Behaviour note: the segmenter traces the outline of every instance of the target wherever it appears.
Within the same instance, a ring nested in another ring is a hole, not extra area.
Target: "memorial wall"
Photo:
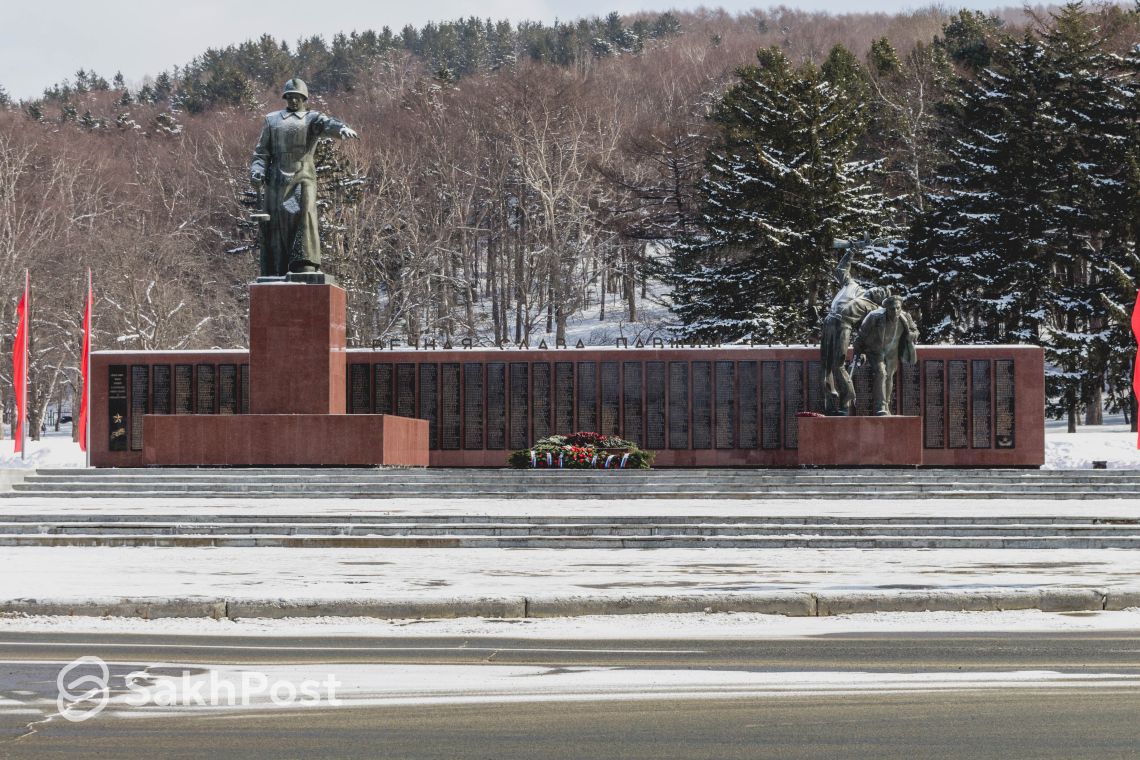
[[[587,430],[619,435],[657,453],[655,466],[795,466],[799,411],[821,411],[818,349],[811,347],[696,347],[692,348],[562,349],[348,350],[346,406],[348,414],[392,414],[429,420],[430,463],[434,466],[503,466],[508,452],[551,434]],[[1044,456],[1044,383],[1042,350],[1026,346],[920,346],[917,365],[901,365],[891,409],[897,414],[923,417],[923,463],[928,466],[1040,466]],[[143,414],[244,414],[249,408],[250,381],[246,351],[214,352],[93,353],[92,462],[97,466],[141,466]],[[854,373],[860,415],[870,413],[870,367],[864,366]]]

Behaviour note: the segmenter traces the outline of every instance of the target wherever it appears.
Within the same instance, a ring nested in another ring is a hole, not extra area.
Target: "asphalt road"
[[[186,637],[10,633],[0,635],[0,758],[108,757],[189,758],[214,757],[267,758],[629,758],[727,760],[735,758],[1140,758],[1140,636],[1133,634],[939,634],[857,635],[803,639],[562,641],[502,638],[343,638],[333,639]],[[392,663],[411,675],[438,665],[476,666],[478,674],[504,665],[541,666],[553,675],[597,666],[620,669],[618,678],[682,671],[700,676],[725,672],[762,674],[802,688],[760,695],[711,691],[696,699],[684,689],[612,699],[583,694],[517,702],[493,698],[465,703],[426,700],[416,704],[360,704],[338,707],[206,711],[197,708],[159,715],[109,711],[79,724],[53,717],[59,667],[81,655],[99,655],[118,675],[159,662],[192,664],[196,673],[225,663],[263,666],[291,664],[308,673],[334,668],[343,674]],[[931,688],[850,688],[821,692],[812,686],[813,673],[923,674]],[[1001,675],[1030,671],[1050,671],[1065,675],[1040,684]],[[984,673],[993,679],[983,686],[956,686],[946,679]]]

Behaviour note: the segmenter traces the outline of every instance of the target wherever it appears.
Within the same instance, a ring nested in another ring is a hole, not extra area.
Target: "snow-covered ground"
[[[451,599],[651,596],[739,594],[782,591],[843,592],[914,590],[950,591],[1036,589],[1067,587],[1132,588],[1140,587],[1140,551],[1116,549],[1060,549],[1047,551],[1024,549],[606,549],[362,549],[87,547],[23,547],[0,552],[0,599],[167,598],[253,600],[389,600],[446,601]]]
[[[468,618],[444,619],[382,619],[358,617],[327,617],[264,619],[165,618],[147,621],[136,618],[0,615],[0,631],[109,634],[120,633],[191,636],[282,636],[325,637],[329,636],[424,637],[466,636],[547,639],[630,639],[632,631],[640,639],[746,639],[937,631],[947,633],[1065,631],[1140,631],[1140,608],[1120,611],[1046,612],[1034,609],[998,612],[887,612],[819,617],[792,617],[754,613],[653,614],[504,619]]]
[[[1140,451],[1137,434],[1130,432],[1129,426],[1118,415],[1106,417],[1106,424],[1101,426],[1079,426],[1076,433],[1069,434],[1063,421],[1048,421],[1046,425],[1046,469],[1090,469],[1094,461],[1105,461],[1109,469],[1140,468]]]

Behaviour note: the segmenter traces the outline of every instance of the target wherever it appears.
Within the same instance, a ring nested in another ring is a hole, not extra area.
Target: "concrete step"
[[[625,483],[658,482],[782,482],[951,482],[1042,482],[1093,483],[1140,482],[1140,470],[1079,471],[1007,469],[848,469],[733,469],[699,470],[695,469],[603,471],[486,469],[419,469],[357,468],[298,469],[183,468],[179,469],[65,469],[39,470],[27,475],[26,482],[276,482],[398,482],[421,483],[512,482]]]
[[[418,491],[402,492],[371,488],[344,491],[331,489],[297,490],[270,489],[266,490],[217,489],[213,488],[166,490],[69,490],[57,491],[23,490],[0,494],[0,498],[165,498],[270,499],[293,498],[328,499],[394,499],[421,498],[437,500],[496,499],[530,499],[537,498],[575,500],[584,498],[607,499],[686,499],[694,500],[751,499],[1031,499],[1039,500],[1140,499],[1140,486],[1133,490],[1036,489],[1032,490],[972,488],[961,486],[956,488],[936,489],[910,488],[830,489],[758,490],[724,491],[717,490],[691,491],[644,489],[622,492],[610,489],[594,492],[586,490],[563,491],[535,489],[524,491],[422,489]]]
[[[118,536],[86,535],[0,535],[0,546],[18,547],[25,546],[256,547],[315,548],[511,548],[556,549],[632,548],[637,549],[670,548],[802,548],[825,549],[855,548],[862,549],[1140,549],[1140,536],[1030,537],[869,536],[857,537],[783,536],[760,537],[652,536],[463,537],[359,536],[282,536],[258,534],[238,536],[162,536],[133,534]]]
[[[416,494],[438,490],[461,492],[469,497],[487,492],[530,494],[568,493],[572,495],[599,496],[610,494],[627,495],[648,489],[656,491],[667,490],[677,493],[701,493],[705,492],[759,494],[772,490],[803,489],[807,490],[868,492],[878,490],[943,491],[953,488],[1031,493],[1056,490],[1063,487],[1090,493],[1134,492],[1140,489],[1140,483],[1069,484],[1056,482],[1016,483],[997,481],[961,483],[957,484],[883,481],[879,482],[793,483],[646,482],[642,484],[585,482],[552,484],[519,482],[409,483],[338,482],[334,483],[296,481],[278,482],[206,481],[200,482],[141,481],[117,483],[97,482],[42,482],[13,484],[15,493],[69,493],[77,491],[120,493],[143,491],[187,492],[208,491],[240,494],[261,492],[305,494],[323,492],[343,494],[370,492],[401,494]]]
[[[1007,489],[957,487],[935,488],[839,488],[824,490],[805,488],[790,490],[765,489],[733,491],[712,490],[694,491],[640,489],[622,492],[611,489],[593,491],[584,489],[568,490],[539,489],[501,491],[443,490],[435,487],[406,492],[373,487],[352,490],[324,489],[269,489],[265,490],[197,488],[171,490],[163,488],[130,490],[81,488],[57,490],[29,489],[0,493],[0,498],[164,498],[271,499],[294,498],[327,499],[396,499],[419,498],[438,500],[495,499],[531,499],[538,498],[573,500],[585,498],[602,499],[682,499],[697,500],[749,499],[988,499],[1080,500],[1085,499],[1140,499],[1140,485],[1130,490],[1058,488],[1055,484],[1051,489]]]
[[[0,536],[204,536],[415,536],[493,538],[506,537],[581,537],[644,536],[680,538],[695,536],[724,537],[805,537],[809,536],[860,537],[1084,537],[1095,538],[1140,537],[1140,529],[1134,525],[965,525],[949,524],[940,526],[895,524],[838,525],[772,523],[763,525],[642,523],[638,524],[575,524],[475,523],[442,525],[410,523],[400,524],[297,523],[268,521],[184,523],[180,521],[158,522],[0,522]]]
[[[872,499],[975,498],[1083,499],[1104,498],[1140,498],[1140,470],[1086,471],[1051,471],[1016,469],[921,470],[911,469],[690,469],[618,471],[404,468],[274,468],[56,469],[38,470],[0,498],[133,498],[359,498],[506,499],[529,498],[566,499],[661,499],[846,498]]]
[[[785,478],[664,478],[575,478],[553,479],[524,477],[515,479],[470,477],[465,479],[417,480],[398,477],[379,479],[357,477],[327,478],[272,478],[263,476],[254,478],[219,477],[215,478],[168,477],[162,478],[85,478],[75,479],[30,477],[14,486],[17,490],[81,490],[158,488],[172,490],[198,487],[258,489],[379,488],[386,490],[418,490],[427,488],[517,490],[554,489],[617,489],[632,490],[648,487],[679,489],[707,489],[712,485],[718,490],[754,490],[768,488],[814,487],[822,488],[873,487],[945,488],[962,486],[971,487],[985,486],[1029,489],[1067,487],[1089,489],[1119,490],[1140,488],[1140,479],[1072,480],[1051,478],[1029,479],[1009,479],[998,476],[957,480],[877,477],[824,479],[811,477]]]
[[[320,514],[268,514],[192,512],[181,511],[167,514],[103,513],[19,513],[2,515],[4,524],[107,524],[128,523],[141,525],[177,523],[184,525],[246,523],[274,524],[405,525],[454,526],[476,525],[581,526],[674,525],[678,526],[705,525],[762,526],[781,525],[793,529],[816,525],[836,527],[895,526],[940,527],[1033,526],[1118,526],[1140,529],[1140,518],[1103,518],[1080,516],[858,516],[774,516],[759,514],[729,515],[506,515],[454,514],[424,515],[355,513],[330,515]]]

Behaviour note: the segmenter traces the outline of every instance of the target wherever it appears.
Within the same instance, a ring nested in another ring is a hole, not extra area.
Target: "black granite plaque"
[[[372,367],[367,364],[349,364],[348,369],[348,414],[369,414],[372,410],[372,392],[370,378]]]
[[[967,361],[963,360],[949,360],[947,370],[947,403],[946,420],[948,448],[966,448],[968,444],[968,425],[969,421],[968,406],[968,394]]]
[[[945,448],[945,397],[944,362],[940,360],[927,360],[923,362],[924,384],[924,411],[923,415],[924,443],[924,448]]]
[[[604,435],[620,435],[620,401],[621,389],[619,364],[615,362],[602,362],[600,368],[600,377],[601,399],[600,409],[601,417],[599,432]]]
[[[130,421],[130,447],[132,451],[141,451],[143,447],[143,418],[149,411],[149,365],[131,365]]]
[[[694,361],[692,365],[692,448],[697,449],[712,449],[713,441],[712,419],[713,415],[712,370],[712,363],[707,361]]]
[[[172,385],[171,366],[167,364],[152,365],[152,391],[153,395],[152,406],[152,414],[170,415],[172,411]]]
[[[416,418],[415,386],[416,382],[416,365],[411,363],[401,363],[396,365],[395,402],[396,416]]]
[[[783,411],[784,441],[784,447],[788,449],[798,449],[798,419],[796,415],[804,410],[804,363],[796,360],[786,360],[784,364],[784,406]]]
[[[176,414],[191,414],[195,413],[193,386],[193,366],[188,364],[175,365],[175,389],[174,393]]]
[[[994,398],[995,408],[994,421],[995,447],[1007,449],[1014,448],[1016,444],[1015,437],[1015,377],[1014,360],[996,360],[994,370]]]
[[[735,444],[734,436],[735,420],[735,363],[731,361],[717,361],[715,365],[715,403],[716,407],[715,422],[715,448],[734,448]]]
[[[900,363],[896,379],[901,400],[901,408],[899,413],[904,416],[919,416],[921,412],[921,391],[920,372],[918,364]]]
[[[873,414],[873,397],[874,369],[869,359],[851,373],[854,388],[856,393],[855,412],[856,416],[869,416]]]
[[[572,362],[555,362],[555,390],[554,394],[555,406],[555,434],[564,435],[574,432],[574,368]]]
[[[373,374],[374,412],[378,414],[390,415],[394,414],[393,381],[393,365],[389,363],[378,363],[373,365]]]
[[[621,436],[625,439],[637,443],[640,447],[645,439],[643,430],[644,422],[644,401],[642,393],[642,362],[624,362],[622,372],[623,415]]]
[[[654,361],[646,362],[646,377],[645,381],[646,391],[646,430],[644,447],[651,450],[662,449],[666,447],[666,362]]]
[[[522,449],[531,445],[529,430],[529,365],[524,362],[511,362],[510,367],[509,442],[509,449]]]
[[[986,359],[971,361],[971,373],[972,377],[971,388],[972,448],[991,448],[992,418],[993,413],[991,391],[991,362]]]
[[[444,450],[458,450],[460,446],[461,429],[460,382],[460,363],[442,363],[440,370],[440,406],[439,447]]]
[[[196,414],[214,414],[216,405],[216,370],[214,365],[208,364],[197,364],[196,369]]]
[[[739,448],[746,449],[756,449],[759,445],[758,364],[754,361],[743,361],[738,364],[739,418]]]
[[[899,380],[901,376],[901,361],[896,371],[896,375],[892,384],[891,396],[888,400],[888,405],[891,415],[899,415],[899,406],[898,402],[900,391],[900,385]]]
[[[238,413],[238,388],[237,365],[231,364],[220,364],[218,368],[218,414],[234,415]]]
[[[491,362],[486,365],[487,370],[486,385],[486,448],[496,450],[504,449],[506,438],[506,419],[505,415],[506,403],[506,364],[502,362]]]
[[[484,396],[483,363],[469,362],[463,364],[463,421],[464,431],[463,435],[464,449],[484,449],[483,433],[484,429]]]
[[[669,449],[689,449],[689,367],[688,362],[669,362],[669,402],[668,413]]]
[[[761,365],[761,444],[764,449],[780,449],[781,433],[781,390],[780,377],[781,361],[763,361]]]
[[[821,378],[822,366],[820,361],[807,361],[807,377],[805,378],[807,402],[807,410],[818,413],[824,413],[824,403],[821,385]]]
[[[429,420],[429,449],[438,450],[438,365],[433,363],[420,363],[419,368],[419,419]]]
[[[551,425],[551,365],[547,362],[536,362],[531,365],[532,381],[532,434],[535,441],[548,437],[552,434]]]
[[[577,362],[577,412],[576,427],[578,431],[592,431],[597,432],[598,425],[597,404],[597,362]]]
[[[241,404],[240,413],[244,414],[248,414],[250,409],[249,364],[240,364],[241,397]]]
[[[107,402],[109,426],[109,441],[108,446],[110,451],[127,451],[129,446],[128,435],[128,418],[129,414],[128,397],[128,370],[127,365],[108,365],[108,381]]]

